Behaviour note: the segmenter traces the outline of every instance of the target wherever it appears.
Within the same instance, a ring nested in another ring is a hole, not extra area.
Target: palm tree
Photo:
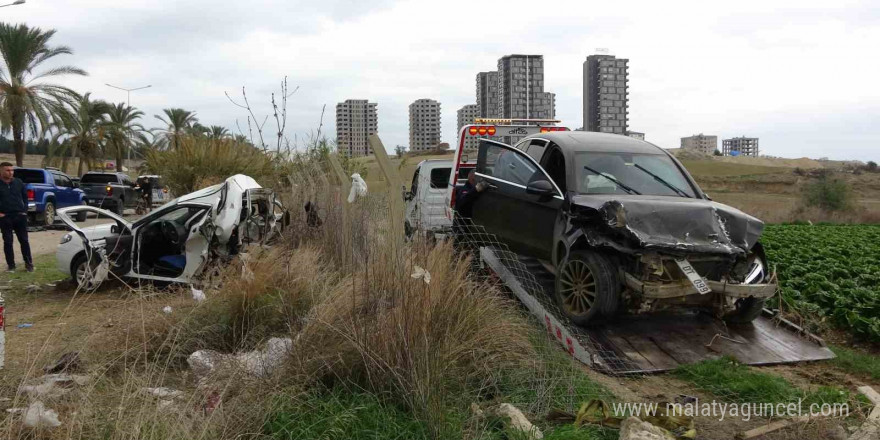
[[[153,115],[158,119],[167,125],[166,134],[171,138],[174,148],[177,148],[180,136],[186,133],[187,129],[198,122],[195,112],[189,111],[179,108],[162,109],[166,117],[158,115]]]
[[[109,114],[109,120],[106,126],[106,139],[112,147],[116,158],[117,170],[121,170],[124,163],[124,152],[128,149],[133,148],[135,140],[145,140],[143,132],[147,131],[140,123],[135,122],[145,114],[141,111],[124,103],[119,103],[111,108]]]
[[[79,152],[80,158],[77,175],[82,175],[83,162],[87,162],[90,169],[92,168],[92,162],[101,152],[104,140],[109,127],[108,114],[114,109],[113,105],[103,101],[90,101],[90,93],[86,93],[76,104],[76,112],[62,119],[64,129],[58,131],[53,140],[57,140],[62,136],[68,136],[66,140],[73,152],[74,157]]]
[[[227,138],[231,137],[231,134],[227,128],[221,126],[213,125],[209,127],[208,136],[215,139],[220,139]]]
[[[5,64],[0,66],[0,121],[3,133],[12,132],[16,164],[22,167],[25,151],[26,132],[30,131],[32,136],[36,136],[40,128],[48,125],[54,120],[63,118],[75,104],[78,94],[69,88],[57,84],[36,82],[39,80],[69,74],[86,75],[84,70],[70,66],[57,66],[36,72],[45,62],[59,55],[72,54],[72,50],[65,46],[50,47],[48,43],[56,31],[52,29],[45,31],[22,24],[16,25],[0,23],[0,53]]]

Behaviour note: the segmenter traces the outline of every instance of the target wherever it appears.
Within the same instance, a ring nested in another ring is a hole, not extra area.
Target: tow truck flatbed
[[[674,369],[679,366],[728,355],[747,365],[768,365],[821,360],[834,358],[833,352],[825,346],[821,339],[803,331],[787,321],[763,315],[750,324],[728,326],[722,321],[704,313],[688,312],[661,314],[618,316],[615,320],[593,328],[582,328],[566,320],[553,301],[553,276],[540,262],[492,247],[480,247],[480,258],[536,317],[540,320],[547,330],[574,358],[596,370],[610,374],[629,374],[663,372]]]

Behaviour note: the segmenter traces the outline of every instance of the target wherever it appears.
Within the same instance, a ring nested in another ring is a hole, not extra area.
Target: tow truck
[[[580,326],[571,321],[553,299],[555,271],[543,261],[511,251],[506,244],[492,238],[492,230],[468,238],[480,264],[496,277],[509,292],[518,298],[538,320],[552,338],[557,340],[572,357],[596,370],[611,374],[629,374],[668,371],[681,365],[724,356],[733,356],[743,363],[753,365],[765,365],[829,359],[835,357],[822,340],[782,317],[777,310],[763,309],[759,317],[750,322],[730,327],[721,319],[691,310],[622,315],[599,326]],[[478,150],[465,150],[466,140],[476,138],[512,145],[522,138],[533,134],[571,131],[557,120],[535,119],[495,119],[479,118],[461,129],[449,179],[446,208],[447,218],[453,219],[455,202],[455,188],[465,183],[471,170],[476,169]]]

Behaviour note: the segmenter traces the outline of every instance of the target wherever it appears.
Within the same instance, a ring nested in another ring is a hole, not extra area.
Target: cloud
[[[118,102],[126,95],[105,86],[104,82],[129,87],[152,84],[152,88],[132,93],[132,103],[151,115],[171,106],[196,110],[203,123],[231,127],[245,122],[245,114],[226,100],[224,90],[237,95],[245,85],[259,115],[270,114],[269,97],[286,74],[292,86],[301,86],[289,103],[289,134],[300,137],[318,128],[322,106],[327,105],[323,131],[335,135],[335,104],[349,98],[365,98],[378,103],[380,133],[387,147],[408,143],[408,105],[417,98],[434,98],[442,103],[443,140],[455,144],[456,109],[474,102],[475,74],[496,68],[498,57],[512,53],[544,54],[547,90],[557,94],[557,116],[573,129],[582,125],[582,62],[598,47],[608,47],[613,54],[630,59],[630,129],[646,132],[648,140],[665,147],[677,147],[681,136],[702,132],[720,136],[759,135],[766,154],[796,157],[807,155],[847,159],[880,160],[879,129],[867,121],[880,120],[879,58],[872,56],[880,42],[880,12],[867,0],[812,4],[798,1],[743,1],[723,6],[697,1],[601,3],[569,1],[544,3],[507,1],[321,1],[110,1],[106,0],[35,2],[3,9],[5,19],[58,30],[55,43],[71,45],[77,54],[64,61],[89,70],[90,77],[64,80],[73,87]]]

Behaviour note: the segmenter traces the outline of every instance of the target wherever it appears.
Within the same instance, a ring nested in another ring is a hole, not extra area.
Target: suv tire
[[[125,207],[124,203],[124,199],[120,198],[116,204],[115,205],[113,211],[114,213],[120,216],[123,216],[124,211]]]
[[[555,284],[555,297],[557,305],[564,315],[575,324],[581,326],[586,326],[597,323],[603,317],[611,316],[617,311],[620,298],[620,286],[616,269],[606,256],[590,251],[579,250],[570,252],[558,267]]]
[[[56,211],[54,202],[47,200],[44,211],[38,215],[38,220],[41,226],[51,226],[54,224],[55,216]]]

